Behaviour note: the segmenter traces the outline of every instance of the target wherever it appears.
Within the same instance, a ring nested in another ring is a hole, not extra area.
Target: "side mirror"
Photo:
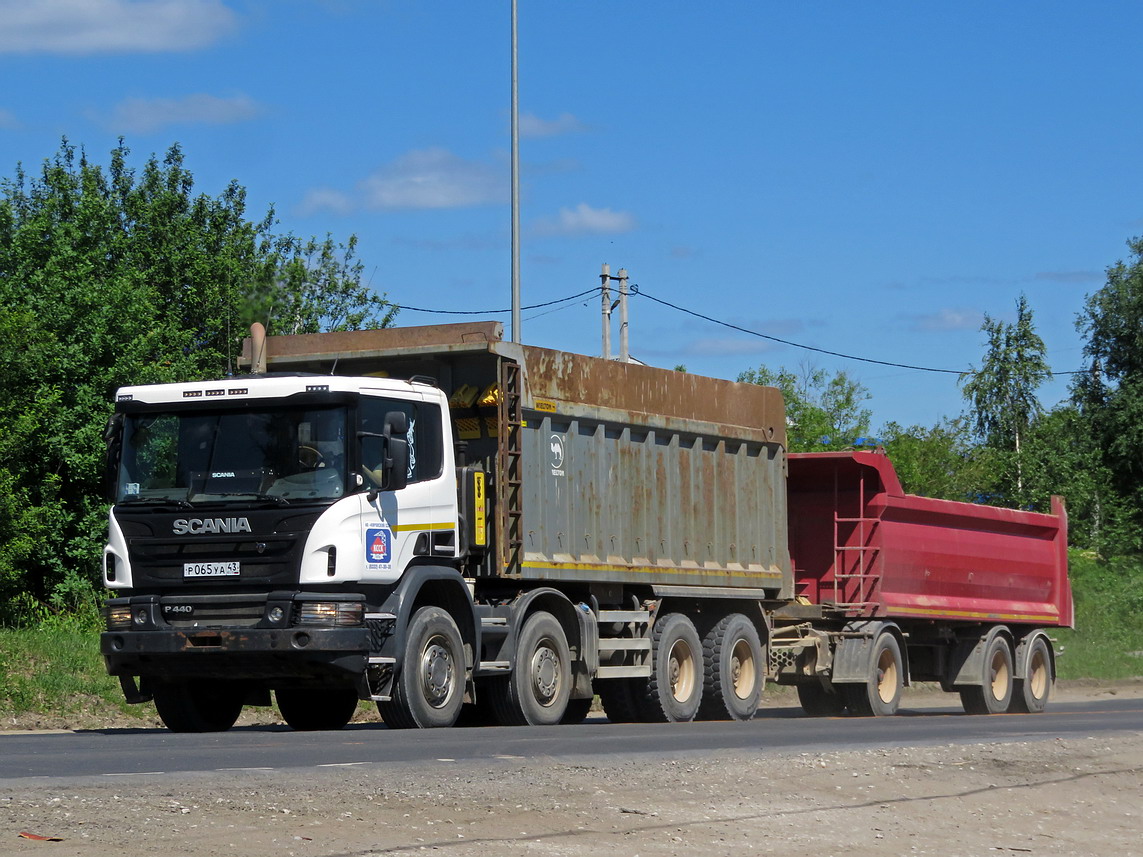
[[[408,418],[404,412],[392,411],[386,414],[382,433],[359,432],[358,437],[362,442],[361,448],[364,473],[374,486],[369,493],[370,503],[374,500],[379,490],[395,491],[404,488],[408,482],[409,448],[406,436],[408,431]],[[369,439],[375,439],[380,443],[370,444]]]
[[[103,479],[103,491],[105,499],[112,503],[116,502],[118,475],[122,452],[122,433],[124,418],[123,413],[113,413],[109,418],[104,433],[104,439],[106,446]]]

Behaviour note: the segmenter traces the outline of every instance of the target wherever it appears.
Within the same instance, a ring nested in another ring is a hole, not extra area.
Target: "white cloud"
[[[9,111],[0,108],[0,129],[13,130],[20,128],[21,124],[14,114]]]
[[[338,190],[321,187],[309,191],[298,208],[298,213],[305,216],[324,211],[342,215],[353,213],[354,205],[353,200],[346,194]]]
[[[909,321],[910,330],[924,332],[971,330],[978,329],[983,321],[983,313],[978,310],[962,308],[943,308],[934,313],[905,315],[901,317]]]
[[[78,55],[117,53],[188,51],[211,45],[235,27],[236,15],[219,0],[34,0],[0,0],[0,53],[48,53]]]
[[[774,350],[776,346],[772,343],[759,339],[751,339],[710,337],[692,340],[684,345],[680,353],[686,356],[731,356],[760,354]]]
[[[463,159],[440,147],[412,151],[384,166],[360,183],[361,202],[365,207],[377,209],[425,209],[458,208],[507,203],[509,198],[508,177],[505,171],[486,163]]]
[[[522,137],[534,138],[558,136],[571,133],[578,133],[587,130],[586,126],[572,114],[564,113],[558,117],[550,120],[540,118],[531,114],[525,114],[519,117],[519,132]]]
[[[598,209],[581,202],[576,208],[561,208],[556,218],[542,218],[533,225],[537,233],[543,235],[615,234],[633,230],[637,224],[634,216],[628,212],[616,211],[609,208]]]
[[[111,131],[133,133],[151,133],[165,126],[177,124],[229,124],[248,120],[257,116],[261,109],[257,103],[247,96],[241,95],[226,98],[200,93],[177,99],[171,98],[129,98],[119,103],[101,123]]]

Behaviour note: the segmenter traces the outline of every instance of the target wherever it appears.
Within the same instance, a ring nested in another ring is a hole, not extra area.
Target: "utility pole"
[[[624,363],[629,362],[628,320],[628,276],[626,268],[620,268],[618,272],[619,286],[620,332],[620,347],[619,360]]]
[[[517,0],[512,0],[511,7],[511,247],[511,278],[512,342],[521,343],[520,247],[519,220],[519,130],[518,105]]]
[[[609,263],[603,263],[601,276],[602,332],[602,357],[606,360],[611,360],[610,331],[610,323],[611,305],[609,281],[611,280]]]

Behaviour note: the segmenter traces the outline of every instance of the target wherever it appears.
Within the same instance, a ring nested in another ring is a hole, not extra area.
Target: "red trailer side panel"
[[[1067,577],[1067,521],[1062,502],[1054,497],[1051,515],[905,495],[888,456],[871,452],[790,454],[788,479],[790,543],[797,594],[814,603],[837,608],[850,615],[1071,627],[1074,623],[1071,593]]]

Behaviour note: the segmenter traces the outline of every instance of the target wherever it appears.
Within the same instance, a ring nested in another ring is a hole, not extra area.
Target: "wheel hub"
[[[449,648],[434,640],[426,646],[422,658],[422,680],[426,699],[434,708],[440,708],[449,700],[453,686],[453,662]]]
[[[545,646],[538,648],[532,659],[532,679],[533,691],[537,701],[546,706],[551,704],[559,692],[559,662],[558,657],[552,649]]]

